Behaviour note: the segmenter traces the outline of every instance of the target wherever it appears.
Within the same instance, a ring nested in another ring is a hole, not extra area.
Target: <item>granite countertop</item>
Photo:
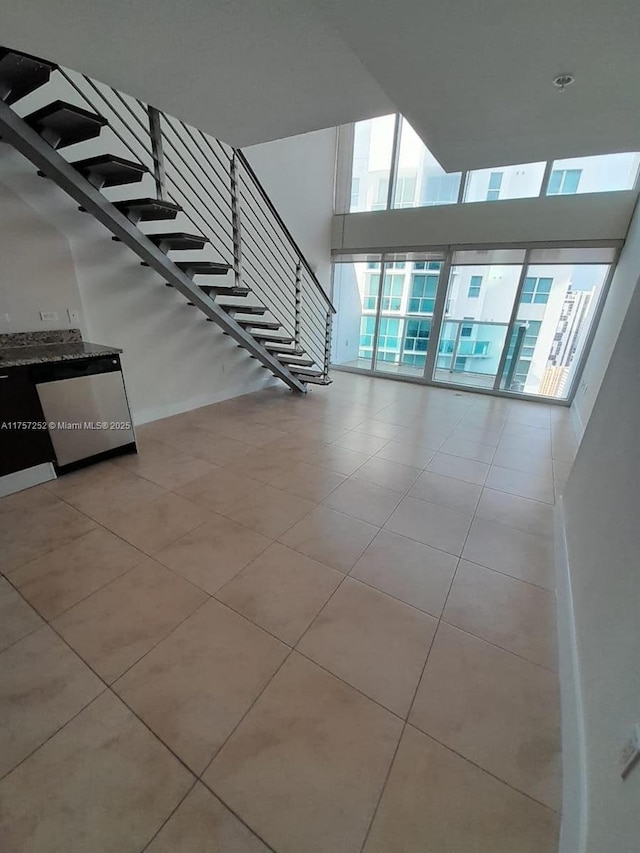
[[[0,368],[5,368],[79,359],[119,354],[121,349],[83,341],[78,330],[64,330],[60,332],[31,332],[0,335]]]

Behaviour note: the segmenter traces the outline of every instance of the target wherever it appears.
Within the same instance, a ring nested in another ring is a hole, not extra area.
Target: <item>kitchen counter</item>
[[[0,335],[0,369],[46,363],[73,360],[119,354],[123,351],[118,348],[82,341],[79,330],[65,330],[60,332],[31,332]]]
[[[82,341],[81,342],[10,347],[0,349],[0,368],[6,368],[18,366],[25,366],[50,362],[73,360],[121,353],[122,349]]]

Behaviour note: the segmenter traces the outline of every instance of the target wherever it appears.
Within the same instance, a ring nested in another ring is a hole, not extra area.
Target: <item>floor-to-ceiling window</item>
[[[351,160],[344,172],[351,175],[350,193],[341,195],[345,200],[339,212],[364,212],[463,203],[493,201],[541,196],[556,196],[632,189],[636,182],[640,165],[640,152],[630,152],[571,158],[561,160],[494,167],[461,173],[446,173],[405,118],[396,113],[356,123],[344,132],[352,133],[352,145],[343,147]]]
[[[491,252],[462,251],[454,253],[448,284],[444,318],[439,339],[434,380],[474,387],[493,388],[501,363],[501,358],[509,327],[512,309],[522,271],[524,250],[495,250]]]
[[[615,253],[614,248],[486,248],[478,249],[338,258],[334,266],[334,299],[337,309],[334,330],[332,364],[379,374],[403,376],[436,384],[566,400],[570,398],[608,282]]]

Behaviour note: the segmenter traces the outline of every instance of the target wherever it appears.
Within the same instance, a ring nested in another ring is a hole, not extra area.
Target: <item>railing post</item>
[[[242,262],[242,229],[240,203],[239,170],[236,152],[234,151],[231,159],[230,170],[230,179],[232,226],[233,252],[234,259],[233,264],[234,270],[235,286],[239,288],[243,287]]]
[[[148,105],[149,128],[150,140],[151,140],[154,175],[156,187],[156,195],[159,200],[166,200],[166,174],[162,141],[161,114],[156,108]]]
[[[323,368],[325,377],[328,375],[329,371],[332,328],[332,312],[329,308],[326,315],[325,338],[324,363]]]
[[[295,275],[295,314],[294,337],[294,347],[296,350],[300,348],[301,316],[302,288],[302,265],[300,260],[297,261]]]

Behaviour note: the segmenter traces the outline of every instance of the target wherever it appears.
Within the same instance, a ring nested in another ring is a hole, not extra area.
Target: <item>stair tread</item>
[[[226,310],[234,310],[243,315],[263,315],[267,312],[267,308],[260,306],[249,306],[225,304],[220,305]]]
[[[324,372],[320,370],[309,370],[304,367],[298,370],[292,370],[291,372],[297,375],[308,376],[313,376],[315,377],[324,376]]]
[[[114,206],[121,212],[126,213],[130,211],[135,211],[141,213],[140,221],[151,221],[169,219],[174,219],[178,213],[182,211],[181,205],[159,199],[147,198],[135,198],[114,202]]]
[[[169,244],[169,248],[182,249],[191,249],[202,248],[206,243],[210,242],[207,238],[201,235],[182,232],[175,232],[171,233],[161,233],[147,234],[146,236],[156,245],[163,243]]]
[[[240,319],[236,321],[242,326],[252,328],[259,328],[275,330],[281,328],[280,323],[261,320],[255,320],[247,318],[248,319]]]
[[[104,186],[115,186],[140,181],[143,175],[148,172],[147,168],[140,163],[110,154],[104,154],[70,163],[74,168],[85,175],[96,174],[104,178]]]
[[[23,118],[29,126],[41,133],[47,130],[59,135],[60,139],[55,146],[57,148],[94,138],[99,135],[102,129],[108,122],[104,117],[60,100],[56,100]]]
[[[286,344],[293,343],[294,339],[289,337],[285,337],[264,335],[260,334],[255,336],[256,340],[261,343],[264,344],[268,342],[279,344]]]
[[[1,47],[0,52],[0,91],[5,92],[3,99],[6,103],[11,104],[44,85],[49,79],[51,72],[57,67],[54,63],[8,48]]]
[[[176,265],[185,272],[189,270],[195,274],[214,275],[220,275],[225,274],[231,269],[231,265],[222,263],[207,261],[175,261]]]

